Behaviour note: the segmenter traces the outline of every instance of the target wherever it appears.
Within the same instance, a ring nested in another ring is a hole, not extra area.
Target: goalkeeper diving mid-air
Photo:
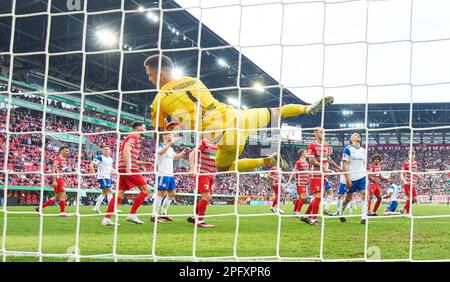
[[[161,131],[172,130],[179,126],[187,130],[195,130],[197,121],[199,132],[208,131],[202,135],[217,144],[216,166],[219,171],[225,171],[234,170],[237,151],[240,157],[244,149],[247,138],[270,124],[278,125],[278,117],[284,118],[293,117],[304,114],[311,115],[319,112],[322,108],[322,102],[327,107],[333,103],[334,98],[330,96],[323,98],[311,105],[291,104],[284,105],[280,108],[258,108],[242,110],[220,102],[214,98],[208,89],[199,79],[186,76],[178,79],[173,78],[172,74],[175,66],[169,57],[162,55],[153,55],[145,60],[144,65],[150,81],[156,86],[161,84],[160,91],[153,100],[151,117],[153,126]],[[271,165],[277,165],[279,155],[275,153],[267,157],[250,159],[239,159],[237,163],[238,170],[242,172],[249,171],[262,166]],[[288,164],[280,157],[280,167],[284,170],[288,170]],[[170,117],[173,122],[167,123],[166,117]],[[161,61],[160,75],[158,79],[158,69]],[[196,119],[197,111],[200,116]]]

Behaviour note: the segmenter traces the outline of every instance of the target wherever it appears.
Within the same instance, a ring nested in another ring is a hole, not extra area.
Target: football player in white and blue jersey
[[[100,188],[102,192],[97,198],[95,207],[93,208],[93,212],[100,213],[99,209],[101,204],[106,197],[109,202],[112,197],[113,193],[111,186],[111,174],[113,170],[113,165],[114,161],[110,155],[111,154],[111,150],[109,146],[103,145],[102,148],[102,154],[97,156],[90,164],[89,169],[90,167],[90,173],[97,173],[93,176],[98,182]]]
[[[162,210],[160,218],[169,221],[174,220],[166,214],[171,203],[175,198],[176,194],[175,192],[176,186],[174,175],[174,165],[173,167],[174,160],[182,159],[185,154],[190,152],[190,148],[186,147],[183,151],[177,154],[172,147],[175,142],[175,138],[174,134],[162,134],[163,143],[158,144],[157,157],[157,186],[158,192],[153,203],[153,214],[157,215],[162,203]],[[161,222],[161,221],[153,216],[152,215],[151,220]]]
[[[385,216],[394,215],[401,215],[401,213],[397,212],[398,200],[398,196],[399,190],[397,186],[394,184],[395,180],[393,176],[392,175],[389,179],[389,181],[390,185],[386,192],[386,193],[387,194],[382,197],[384,199],[388,199],[388,204],[385,209],[384,214]]]
[[[361,136],[357,133],[353,133],[350,139],[352,144],[344,148],[342,160],[342,168],[345,179],[346,192],[346,196],[341,209],[340,214],[342,215],[348,204],[353,200],[353,193],[360,192],[362,198],[365,199],[366,183],[366,178],[367,170],[366,172],[367,154],[365,148],[361,147]],[[366,202],[362,201],[362,216],[361,223],[365,225],[367,218]],[[346,218],[340,217],[341,222],[346,222]]]

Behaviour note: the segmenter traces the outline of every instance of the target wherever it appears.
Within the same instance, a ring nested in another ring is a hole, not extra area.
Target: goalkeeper
[[[156,86],[161,84],[160,91],[153,100],[151,117],[153,126],[161,131],[172,130],[177,126],[181,126],[184,130],[193,130],[197,128],[201,132],[208,131],[203,135],[212,141],[218,146],[216,160],[216,166],[219,171],[225,171],[234,170],[236,163],[236,152],[240,156],[244,149],[247,138],[270,124],[278,126],[278,117],[284,118],[293,117],[304,114],[312,115],[322,110],[322,102],[327,107],[333,103],[333,97],[326,97],[311,105],[291,104],[285,105],[280,108],[258,108],[242,110],[220,102],[215,99],[203,83],[198,79],[190,77],[183,77],[175,80],[172,76],[175,65],[169,57],[162,55],[153,55],[145,60],[144,65],[150,81]],[[275,152],[267,158],[239,159],[237,163],[238,170],[243,172],[267,165],[277,165],[278,156]],[[280,165],[283,170],[288,170],[288,164],[281,158]],[[166,117],[170,117],[173,122],[167,123]],[[159,62],[161,62],[160,74],[158,78]],[[198,112],[199,117],[195,118]]]

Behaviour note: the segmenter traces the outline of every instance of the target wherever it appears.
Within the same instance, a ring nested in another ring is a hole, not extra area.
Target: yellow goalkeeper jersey
[[[199,130],[205,131],[214,130],[220,130],[233,127],[233,123],[236,116],[236,109],[229,105],[222,103],[215,99],[205,85],[199,79],[190,77],[185,77],[171,81],[164,85],[156,96],[152,104],[152,115],[151,117],[153,126],[156,127],[156,122],[159,118],[158,127],[163,128],[166,124],[166,117],[172,117],[170,119],[180,121],[185,129],[194,130],[195,126],[197,111],[199,111]],[[198,110],[197,105],[200,107]]]

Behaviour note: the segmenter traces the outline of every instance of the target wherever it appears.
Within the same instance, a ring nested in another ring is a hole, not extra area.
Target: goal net
[[[11,0],[0,3],[1,41],[0,105],[1,115],[1,252],[3,261],[27,259],[85,261],[95,260],[196,261],[450,261],[450,252],[438,246],[448,245],[450,217],[449,202],[450,149],[448,145],[450,72],[450,7],[446,0],[328,0],[324,1],[278,0],[232,0],[126,1],[50,0],[32,4],[27,1]],[[106,211],[107,198],[101,201],[101,214],[91,211],[101,191],[98,186],[98,174],[90,166],[105,145],[110,148],[114,166],[111,178],[117,203],[121,143],[131,132],[134,121],[141,121],[148,128],[142,134],[140,160],[152,163],[139,168],[152,191],[136,214],[145,224],[135,226],[124,220],[139,191],[135,189],[126,192],[123,200],[112,214],[113,227],[101,226]],[[191,172],[188,154],[176,157],[174,175],[177,185],[177,196],[167,212],[174,222],[152,222],[159,178],[163,176],[156,164],[163,156],[157,152],[164,146],[164,122],[177,121],[182,125],[173,129],[175,154],[187,147],[194,151],[194,169],[199,167],[198,147],[205,138],[218,144],[216,164],[222,164],[218,172],[207,174],[215,178],[206,215],[197,216],[199,193],[195,184],[203,174]],[[309,179],[304,192],[298,190],[301,175],[311,177],[310,168],[302,172],[296,167],[301,149],[308,166],[312,166],[311,144],[317,144],[320,188],[315,194]],[[53,196],[55,175],[66,178],[66,217],[60,219],[57,206],[44,209],[44,203]],[[170,78],[196,77],[195,87],[185,84],[175,89],[163,84],[162,54],[176,63]],[[340,171],[359,159],[346,151],[354,133],[360,134],[365,166],[361,171]],[[183,93],[194,106],[191,112],[183,108],[167,111],[177,98],[167,99],[172,92]],[[359,173],[367,180],[355,191],[351,203],[344,200],[350,189],[344,183]],[[153,76],[144,69],[144,59],[159,54],[158,70]],[[70,149],[63,171],[53,171],[61,147]],[[185,221],[190,216],[216,225],[208,230]],[[224,106],[224,110],[202,104],[210,93]],[[381,159],[380,170],[367,171],[376,153]],[[327,97],[335,98],[332,106],[322,102],[310,113],[313,103]],[[300,200],[305,204],[299,213],[291,213]],[[318,200],[318,213],[305,213]],[[370,193],[376,181],[381,193]],[[336,213],[343,201],[347,208],[340,214]],[[387,193],[393,185],[397,200]],[[379,216],[369,216],[375,205]],[[344,185],[345,193],[339,194],[339,184]],[[395,200],[399,208],[388,209]],[[299,219],[306,214],[308,225]],[[399,212],[405,205],[409,211]],[[316,137],[322,129],[323,137]]]

